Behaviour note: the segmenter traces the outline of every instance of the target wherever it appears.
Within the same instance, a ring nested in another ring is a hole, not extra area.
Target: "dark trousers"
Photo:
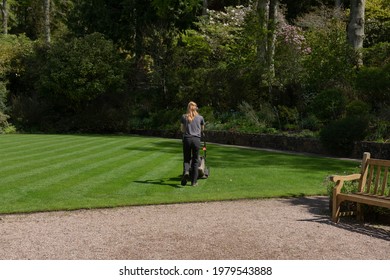
[[[183,140],[183,152],[184,164],[183,169],[184,167],[184,172],[189,172],[191,167],[192,168],[191,177],[191,181],[192,183],[196,183],[198,178],[199,154],[201,143],[201,141],[199,137],[184,137]]]

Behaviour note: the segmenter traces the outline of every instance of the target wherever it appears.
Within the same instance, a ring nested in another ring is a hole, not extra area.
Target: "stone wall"
[[[290,152],[306,153],[330,156],[338,156],[325,148],[318,139],[281,135],[257,134],[240,133],[221,131],[207,131],[205,139],[207,142],[231,145],[235,145],[267,149],[271,149]],[[370,152],[372,158],[385,159],[390,159],[390,143],[364,142],[356,142],[354,145],[352,154],[347,156],[351,158],[361,159],[364,152]],[[130,133],[141,135],[180,139],[181,137],[181,133],[177,131],[151,130],[137,130]]]

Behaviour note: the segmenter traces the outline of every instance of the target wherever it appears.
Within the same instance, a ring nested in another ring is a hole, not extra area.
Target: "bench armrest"
[[[356,180],[360,179],[361,175],[362,174],[353,174],[349,175],[333,175],[329,177],[330,181],[337,183],[335,182],[339,181],[349,181]]]
[[[353,174],[349,175],[333,175],[329,177],[329,180],[336,183],[334,188],[333,191],[333,197],[336,197],[337,194],[341,192],[341,188],[343,187],[344,181],[350,181],[357,180],[361,178],[361,174]]]

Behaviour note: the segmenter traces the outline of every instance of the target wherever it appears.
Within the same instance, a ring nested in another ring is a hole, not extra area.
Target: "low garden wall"
[[[264,134],[255,134],[220,131],[207,131],[205,139],[207,142],[231,145],[235,145],[267,149],[271,149],[292,152],[306,153],[330,156],[339,156],[323,146],[320,140],[312,138],[307,138],[292,136]],[[357,159],[361,159],[364,152],[370,152],[372,158],[385,159],[390,159],[390,143],[383,143],[363,141],[361,142],[355,142],[351,153],[348,157]],[[178,131],[152,130],[135,130],[130,133],[141,135],[180,139],[182,134]]]

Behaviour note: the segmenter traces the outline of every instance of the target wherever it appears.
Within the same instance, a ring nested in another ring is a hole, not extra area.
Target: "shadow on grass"
[[[337,224],[332,222],[329,207],[329,201],[328,197],[295,197],[297,198],[286,199],[286,203],[290,204],[295,205],[305,206],[309,213],[313,214],[314,218],[310,219],[305,219],[299,220],[305,222],[312,222],[324,224],[348,231],[357,233],[369,236],[375,238],[390,241],[390,230],[382,228],[378,225],[372,225],[362,224],[355,221],[354,217],[351,217],[344,219]]]
[[[164,140],[154,142],[146,143],[142,145],[137,145],[125,147],[126,150],[132,151],[137,150],[135,151],[150,152],[155,152],[157,151],[167,153],[178,154],[182,155],[182,146],[181,142],[175,142],[171,140],[167,140],[163,139]]]
[[[215,146],[213,151],[210,151],[211,158],[214,163],[219,166],[227,166],[233,164],[237,167],[245,168],[248,167],[257,166],[278,167],[282,168],[303,169],[309,171],[338,170],[346,171],[345,168],[348,167],[354,168],[360,164],[354,161],[345,161],[317,156],[295,154],[279,152],[273,152],[261,150],[244,149],[244,148],[227,147]],[[234,159],[228,162],[226,159]]]
[[[181,180],[181,176],[180,175],[177,177],[169,178],[155,179],[143,180],[139,180],[133,181],[133,182],[141,184],[153,185],[162,186],[168,186],[176,188],[182,188],[182,186],[180,184]]]

